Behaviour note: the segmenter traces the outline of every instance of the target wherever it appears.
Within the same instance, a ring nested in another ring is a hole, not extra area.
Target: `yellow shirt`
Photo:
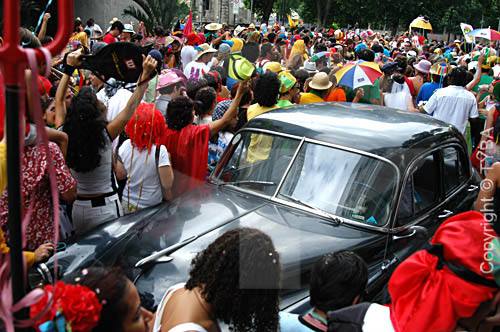
[[[259,161],[266,160],[269,156],[273,141],[273,137],[268,135],[262,134],[252,134],[250,143],[247,152],[247,161],[250,163],[254,163]],[[247,119],[250,120],[255,117],[259,115],[279,107],[275,104],[273,107],[263,107],[258,104],[253,104],[248,108],[247,113]]]
[[[259,115],[274,109],[278,109],[278,105],[276,104],[270,107],[263,107],[256,103],[250,106],[247,111],[247,120],[249,121],[253,118]]]
[[[324,102],[324,99],[323,99],[315,94],[311,93],[303,93],[301,96],[299,103],[300,104],[313,103],[320,102]]]
[[[1,142],[0,145],[0,195],[2,194],[7,185],[7,151],[5,143]],[[10,251],[6,244],[2,230],[0,228],[0,254],[6,254]],[[25,254],[27,265],[29,269],[34,263],[35,256],[33,252],[24,252]]]

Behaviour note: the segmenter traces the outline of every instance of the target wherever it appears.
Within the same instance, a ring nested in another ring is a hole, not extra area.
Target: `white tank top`
[[[159,305],[157,310],[153,328],[152,332],[160,332],[161,328],[161,320],[163,316],[163,312],[165,308],[168,301],[171,297],[174,292],[184,287],[185,283],[179,283],[169,288],[163,297]],[[167,332],[184,332],[188,331],[207,332],[203,327],[195,323],[183,323],[172,328]]]

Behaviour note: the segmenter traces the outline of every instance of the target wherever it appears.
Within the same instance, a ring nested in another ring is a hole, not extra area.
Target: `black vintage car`
[[[366,299],[380,299],[392,271],[402,260],[423,246],[441,222],[452,215],[470,209],[478,192],[479,179],[471,166],[463,137],[454,127],[427,116],[368,105],[341,103],[321,103],[296,106],[265,113],[252,120],[236,134],[209,180],[201,186],[170,202],[151,207],[107,223],[68,246],[66,250],[57,254],[60,277],[80,268],[98,264],[107,266],[120,265],[137,286],[146,307],[155,308],[168,287],[187,280],[191,259],[226,230],[238,227],[254,227],[270,235],[282,258],[283,272],[282,308],[299,310],[307,297],[311,266],[321,256],[332,251],[353,250],[363,257],[369,265],[370,278]],[[31,276],[33,282],[41,276],[47,281],[52,279],[51,262],[39,266]]]

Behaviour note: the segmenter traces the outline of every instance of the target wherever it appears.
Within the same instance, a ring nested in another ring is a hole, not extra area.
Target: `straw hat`
[[[218,23],[210,23],[205,26],[205,30],[213,31],[217,31],[221,29],[222,29],[222,24]]]
[[[252,29],[255,30],[255,25],[252,23],[251,23],[248,28],[248,29]]]
[[[318,71],[316,67],[316,63],[315,62],[305,61],[303,66],[302,69],[304,69],[310,73],[317,73]]]
[[[124,24],[124,28],[122,32],[131,33],[135,33],[135,32],[132,25],[130,24]]]
[[[219,52],[215,49],[209,46],[209,45],[205,43],[201,45],[198,47],[202,50],[199,50],[197,55],[195,59],[196,60],[197,60],[202,56],[205,54],[210,53],[215,53]]]
[[[246,29],[246,28],[239,25],[235,28],[234,33],[234,35],[237,36],[243,31]]]
[[[312,80],[309,84],[309,87],[316,90],[326,90],[330,88],[333,84],[329,79],[327,74],[323,72],[319,72],[314,75]]]
[[[432,65],[429,71],[430,74],[437,75],[446,75],[449,70],[450,69],[448,64],[444,63],[436,63]]]

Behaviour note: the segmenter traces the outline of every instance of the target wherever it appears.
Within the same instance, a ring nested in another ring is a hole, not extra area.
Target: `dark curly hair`
[[[279,292],[281,269],[279,255],[276,251],[270,237],[256,229],[248,228],[237,228],[226,232],[218,238],[194,258],[191,264],[190,278],[186,284],[185,288],[190,290],[199,287],[203,298],[212,305],[213,319],[219,319],[230,325],[231,330],[238,331],[277,331],[279,322]]]
[[[199,79],[195,79],[191,78],[186,82],[186,92],[189,97],[193,100],[195,99],[197,91],[204,87],[208,86],[208,82],[203,78]]]
[[[198,117],[201,117],[210,113],[211,110],[213,110],[214,104],[216,101],[217,97],[215,89],[211,87],[206,87],[199,90],[196,94],[194,106],[195,112]]]
[[[179,96],[169,101],[167,108],[167,128],[175,130],[181,130],[192,122],[193,101],[189,97],[183,96]]]
[[[120,268],[91,267],[86,269],[85,273],[79,270],[63,278],[65,282],[74,284],[77,283],[90,289],[96,292],[97,297],[100,302],[105,301],[105,305],[103,305],[98,325],[91,332],[119,332],[123,331],[123,324],[118,324],[117,319],[122,319],[126,316],[128,308],[125,299],[126,290],[128,279]]]
[[[109,144],[109,139],[106,130],[107,122],[105,118],[106,107],[97,98],[95,94],[90,87],[83,87],[79,92],[77,96],[73,97],[66,116],[63,131],[68,134],[68,149],[66,161],[68,166],[78,172],[87,172],[91,171],[100,165],[101,156],[99,152]]]
[[[220,91],[220,90],[222,86],[222,80],[221,76],[219,72],[215,70],[212,70],[203,76],[203,77],[207,82],[208,86],[213,88],[216,91]]]
[[[270,107],[276,104],[279,94],[281,84],[276,73],[268,71],[262,75],[258,77],[255,88],[254,93],[254,101],[258,103],[261,106],[266,107]]]
[[[368,279],[368,271],[367,266],[363,259],[353,252],[347,251],[342,251],[328,254],[319,259],[314,265],[312,269],[310,285],[310,305],[326,313],[326,312],[340,309],[352,305],[356,297],[361,295],[365,290]]]

